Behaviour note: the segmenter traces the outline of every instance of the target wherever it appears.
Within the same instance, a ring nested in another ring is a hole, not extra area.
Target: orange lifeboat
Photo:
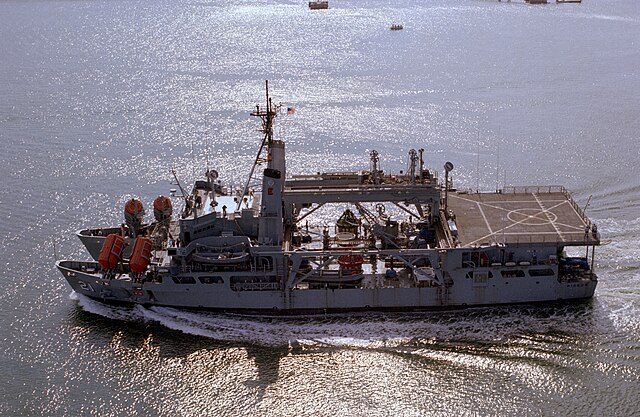
[[[141,214],[144,214],[144,208],[142,203],[140,200],[132,198],[132,199],[128,200],[125,205],[125,213],[133,216],[137,216]]]
[[[99,264],[105,269],[112,269],[116,267],[125,245],[125,238],[117,234],[109,234],[106,238],[98,258]]]
[[[129,262],[131,271],[135,273],[140,273],[146,271],[151,259],[151,252],[153,245],[152,240],[148,238],[144,237],[137,237],[132,251],[131,257]]]
[[[170,217],[172,213],[172,206],[171,199],[162,195],[157,197],[154,201],[154,216],[157,221],[161,221]]]
[[[124,211],[125,219],[128,224],[140,224],[144,215],[144,208],[142,203],[140,200],[132,198],[125,203],[125,207]]]

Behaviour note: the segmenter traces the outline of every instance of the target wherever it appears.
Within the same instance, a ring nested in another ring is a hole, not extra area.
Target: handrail
[[[537,185],[530,185],[528,186],[508,186],[503,188],[502,191],[503,194],[508,194],[531,193],[562,193],[566,195],[568,193],[564,186],[556,185],[549,185],[545,186]]]
[[[447,244],[450,247],[455,247],[456,245],[455,240],[449,228],[446,217],[444,213],[444,211],[440,211],[440,219],[441,229],[443,230]]]
[[[276,282],[240,282],[238,283],[233,283],[231,286],[233,291],[247,291],[276,290],[280,290],[280,283]]]

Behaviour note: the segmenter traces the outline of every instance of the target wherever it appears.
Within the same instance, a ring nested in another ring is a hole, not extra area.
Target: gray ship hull
[[[455,278],[451,287],[421,287],[399,288],[390,287],[368,288],[331,288],[279,290],[257,289],[247,289],[233,289],[226,280],[219,283],[202,283],[197,275],[194,283],[177,283],[168,277],[160,282],[135,283],[128,279],[104,279],[98,271],[99,265],[95,263],[82,263],[67,261],[58,261],[57,266],[75,291],[86,296],[103,302],[127,304],[141,304],[147,306],[162,306],[191,309],[243,312],[265,312],[283,314],[335,312],[365,310],[403,310],[446,309],[479,306],[573,300],[589,298],[593,296],[597,283],[595,276],[567,282],[559,282],[554,276],[511,280],[496,277],[479,284],[463,277]]]

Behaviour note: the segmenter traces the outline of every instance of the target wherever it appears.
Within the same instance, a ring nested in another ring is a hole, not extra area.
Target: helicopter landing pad
[[[599,243],[599,235],[591,230],[591,224],[582,211],[562,187],[525,187],[494,193],[464,193],[448,192],[448,208],[454,211],[459,245],[465,247],[472,247],[499,243],[512,244],[553,243],[567,245],[591,245]]]

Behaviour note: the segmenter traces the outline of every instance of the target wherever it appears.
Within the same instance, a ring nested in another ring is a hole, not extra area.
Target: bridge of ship
[[[514,244],[534,244],[553,243],[569,246],[596,245],[600,243],[599,235],[581,209],[563,187],[557,186],[545,187],[516,187],[507,189],[497,193],[459,193],[449,192],[448,197],[448,208],[454,211],[459,244],[463,247],[471,247],[497,243]]]

